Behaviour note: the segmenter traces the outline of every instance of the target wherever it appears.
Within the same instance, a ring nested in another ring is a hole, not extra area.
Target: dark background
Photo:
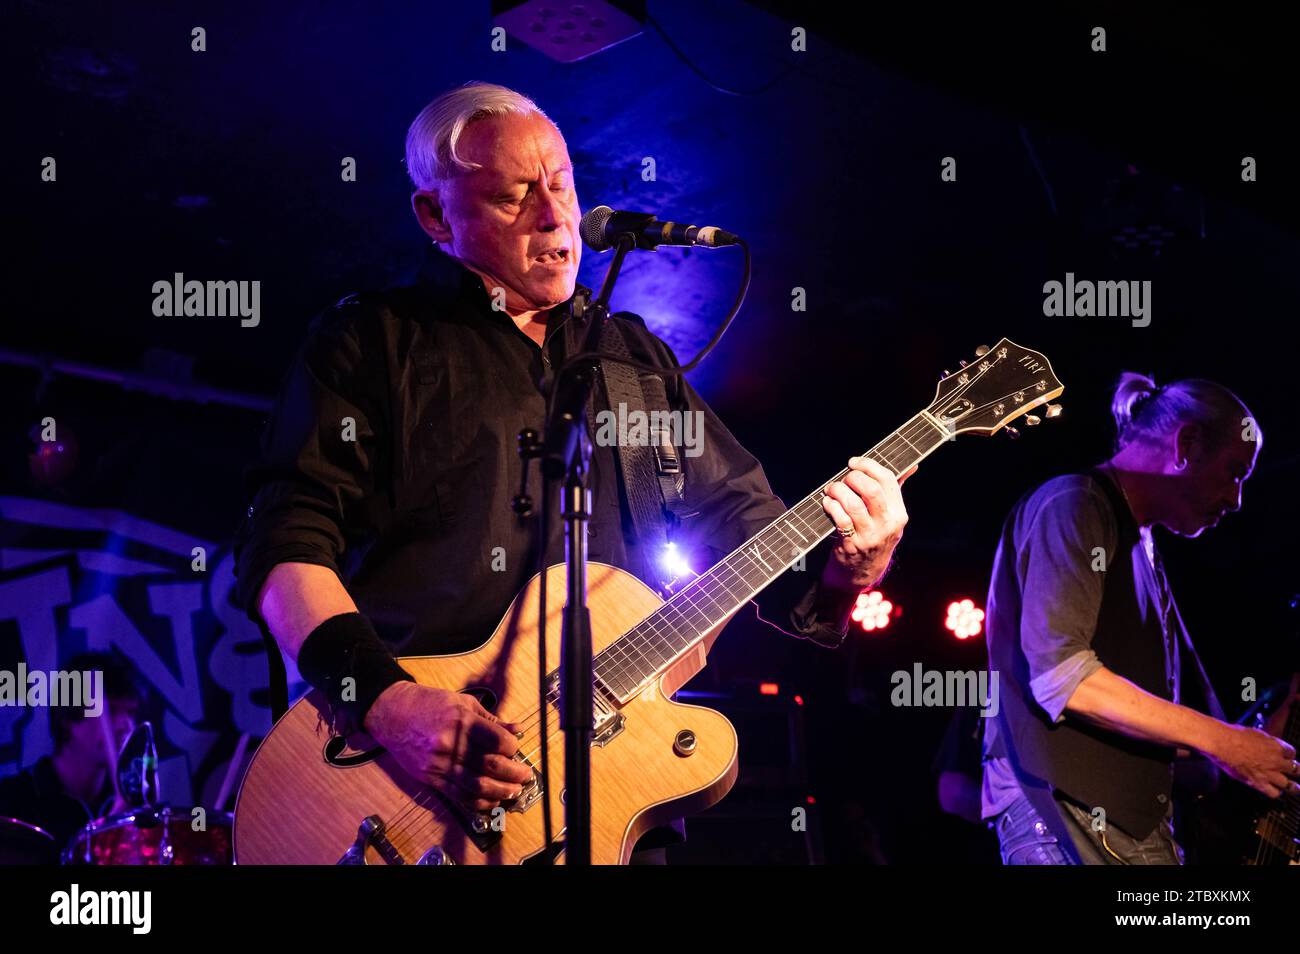
[[[755,277],[741,317],[691,380],[762,462],[777,493],[793,501],[930,401],[938,372],[1003,336],[1046,354],[1066,387],[1064,416],[1017,441],[971,438],[939,452],[906,487],[911,522],[884,590],[904,611],[883,635],[854,634],[846,651],[829,654],[743,619],[735,622],[692,689],[753,694],[764,679],[802,697],[811,796],[829,861],[867,861],[872,832],[887,860],[991,859],[987,834],[938,812],[930,766],[950,713],[889,706],[890,673],[922,660],[928,668],[978,669],[985,661],[981,640],[956,641],[941,625],[949,599],[983,596],[1000,522],[1010,504],[1040,479],[1098,461],[1109,449],[1108,392],[1120,370],[1215,378],[1237,390],[1261,423],[1266,443],[1241,513],[1195,542],[1160,536],[1181,608],[1230,715],[1239,715],[1241,678],[1274,681],[1297,658],[1296,625],[1286,606],[1297,591],[1295,401],[1289,383],[1299,302],[1294,69],[1288,34],[1267,9],[1152,3],[1136,14],[1108,4],[1055,4],[1053,10],[859,15],[832,4],[654,1],[642,35],[575,64],[563,65],[512,39],[507,53],[489,51],[490,4],[279,2],[271,4],[13,4],[6,44],[12,115],[5,157],[11,243],[3,334],[5,353],[77,361],[250,395],[250,410],[169,398],[3,364],[2,492],[115,509],[226,540],[243,505],[239,483],[278,380],[311,315],[349,292],[411,280],[429,249],[410,212],[401,151],[407,124],[436,93],[473,78],[502,83],[533,97],[567,136],[583,209],[602,203],[726,227],[748,237]],[[740,274],[738,254],[671,250],[630,258],[614,304],[639,313],[686,360],[706,341],[730,301]],[[262,281],[262,325],[242,329],[237,319],[155,319],[150,286],[172,277]],[[1070,272],[1089,280],[1151,280],[1154,320],[1144,329],[1121,319],[1043,317],[1042,284]],[[30,478],[30,427],[49,413],[76,434],[80,459],[56,484]],[[781,779],[759,773],[780,745],[742,727],[742,759],[774,793]],[[585,253],[581,281],[598,284],[609,257]],[[790,52],[791,26],[808,28],[808,53]],[[1107,27],[1108,52],[1090,52],[1091,27]],[[58,159],[58,183],[40,181],[41,157]],[[1241,157],[1256,157],[1259,182],[1241,182]],[[191,27],[207,28],[207,53],[190,51]],[[939,180],[943,156],[957,158],[957,182]],[[340,181],[342,157],[356,158],[358,182]],[[793,287],[807,289],[808,311],[790,312]],[[658,181],[641,181],[644,156],[656,158]],[[709,851],[709,827],[699,825],[692,850]]]

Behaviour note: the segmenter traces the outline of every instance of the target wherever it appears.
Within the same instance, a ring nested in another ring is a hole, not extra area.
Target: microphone
[[[629,234],[633,236],[639,249],[654,250],[660,245],[717,247],[736,244],[741,240],[735,234],[710,226],[703,227],[659,220],[651,213],[615,211],[604,204],[590,210],[581,218],[580,231],[584,243],[594,251],[601,252],[614,247],[619,236]]]
[[[136,727],[123,745],[118,755],[117,770],[118,788],[129,807],[151,806],[158,802],[159,791],[157,774],[158,766],[158,754],[152,724],[146,720]]]

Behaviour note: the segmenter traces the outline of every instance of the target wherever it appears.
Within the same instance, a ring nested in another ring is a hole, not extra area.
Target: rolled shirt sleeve
[[[1066,705],[1075,690],[1086,678],[1102,667],[1101,661],[1090,648],[1077,652],[1049,670],[1030,680],[1030,688],[1035,699],[1054,722],[1062,722]]]
[[[1106,580],[1103,568],[1115,558],[1119,532],[1106,500],[1087,478],[1072,477],[1047,485],[1047,498],[1028,515],[1028,523],[1018,541],[1023,577],[1023,597],[1020,630],[1021,645],[1029,667],[1030,689],[1036,701],[1055,723],[1063,720],[1066,705],[1078,685],[1103,666],[1092,647]]]
[[[358,326],[363,310],[360,305],[340,306],[326,311],[312,323],[307,339],[287,373],[274,411],[262,434],[260,459],[245,472],[245,486],[250,504],[235,535],[236,598],[249,617],[256,619],[256,599],[267,574],[279,563],[295,562],[326,566],[341,575],[341,559],[350,539],[360,532],[362,504],[374,490],[380,445],[375,426],[381,419],[380,402],[370,395],[362,362],[363,349]]]

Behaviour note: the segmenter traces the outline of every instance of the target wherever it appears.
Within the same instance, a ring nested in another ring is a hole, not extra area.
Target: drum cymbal
[[[35,825],[17,819],[0,816],[0,865],[26,865],[30,864],[49,865],[57,864],[59,860],[59,849],[54,836]]]

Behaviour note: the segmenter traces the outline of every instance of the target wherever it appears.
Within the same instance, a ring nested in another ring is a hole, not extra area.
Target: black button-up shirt
[[[36,826],[53,836],[57,850],[62,851],[73,837],[88,823],[103,815],[112,805],[114,794],[111,778],[106,776],[104,784],[96,798],[88,805],[65,790],[49,755],[39,760],[28,770],[0,781],[0,817],[12,817]]]
[[[251,504],[236,537],[237,598],[252,618],[265,575],[279,562],[298,562],[331,567],[396,655],[439,654],[469,650],[489,638],[513,599],[536,571],[537,519],[520,517],[510,509],[524,465],[517,453],[517,432],[544,425],[545,380],[581,342],[584,326],[571,299],[549,315],[545,349],[526,335],[505,312],[495,310],[479,276],[444,254],[436,253],[428,279],[413,286],[346,298],[317,318],[289,371],[262,440],[262,458],[245,473]],[[760,468],[682,377],[664,379],[671,409],[703,412],[702,454],[681,457],[685,472],[685,513],[674,539],[702,572],[785,510]],[[823,645],[840,644],[855,594],[824,590],[818,582],[830,548],[826,542],[809,554],[804,570],[791,569],[765,590],[759,601],[764,619]],[[589,558],[624,568],[656,587],[659,581],[633,530],[614,446],[594,446],[589,474],[594,503],[589,538]],[[620,320],[633,357],[662,366],[677,365],[672,351],[637,318],[622,312]],[[563,542],[558,507],[553,507],[546,562],[563,562]],[[537,461],[532,461],[529,488],[535,499],[541,492]]]

